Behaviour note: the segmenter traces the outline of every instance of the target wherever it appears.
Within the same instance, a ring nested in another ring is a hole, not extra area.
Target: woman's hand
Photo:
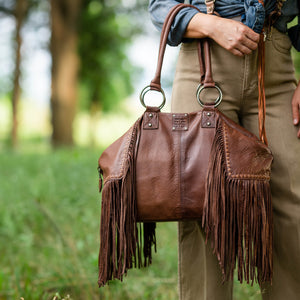
[[[292,107],[293,119],[293,123],[295,126],[299,126],[300,120],[300,112],[299,114],[300,108],[300,80],[298,84],[298,85],[294,93],[292,100]],[[297,134],[297,137],[300,138],[300,127]]]
[[[211,31],[210,36],[213,39],[221,46],[235,55],[239,56],[243,56],[249,54],[258,47],[258,43],[260,38],[260,35],[256,33],[251,29],[247,26],[240,22],[228,19],[220,18],[216,18],[214,29]]]
[[[257,48],[260,36],[247,26],[240,22],[234,20],[223,18],[218,17],[213,15],[209,15],[198,13],[191,20],[187,27],[185,37],[196,38],[210,37],[214,40],[221,46],[235,55],[239,56],[243,56],[249,54]]]

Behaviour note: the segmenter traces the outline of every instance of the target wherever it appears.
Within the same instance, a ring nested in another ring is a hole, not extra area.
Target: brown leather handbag
[[[122,279],[128,268],[146,266],[151,263],[151,247],[156,246],[155,233],[155,221],[166,221],[200,220],[208,238],[219,261],[224,280],[231,279],[237,260],[238,276],[240,281],[270,281],[272,273],[272,212],[270,188],[269,184],[272,155],[268,147],[255,136],[222,114],[216,107],[222,98],[221,90],[213,81],[210,61],[209,44],[207,40],[200,40],[199,45],[200,78],[202,79],[194,98],[203,106],[202,110],[191,113],[164,113],[160,111],[162,107],[147,107],[144,113],[122,137],[117,140],[104,151],[99,159],[100,191],[103,179],[100,236],[99,271],[98,286],[102,286],[112,279]],[[167,38],[172,21],[179,10],[190,5],[180,4],[172,9],[167,17],[162,31],[157,69],[154,79],[141,93],[141,101],[144,106],[144,96],[149,90],[160,91],[164,95],[160,82],[160,75]],[[206,88],[219,90],[219,96],[214,103],[205,103],[201,100],[202,92]]]

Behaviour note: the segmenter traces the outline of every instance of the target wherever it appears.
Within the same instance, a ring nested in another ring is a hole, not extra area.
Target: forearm
[[[184,35],[185,38],[200,38],[211,37],[212,39],[211,32],[210,28],[214,28],[215,25],[213,23],[216,21],[217,17],[213,15],[209,15],[202,13],[197,13],[189,22]]]

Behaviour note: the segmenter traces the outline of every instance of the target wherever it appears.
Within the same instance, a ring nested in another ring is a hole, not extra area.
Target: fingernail
[[[293,120],[294,125],[297,125],[298,124],[298,120],[296,119]]]

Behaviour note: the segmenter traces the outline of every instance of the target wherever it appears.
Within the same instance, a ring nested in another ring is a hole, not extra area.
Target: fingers
[[[296,126],[298,126],[300,123],[300,87],[300,81],[294,93],[292,100],[292,108],[293,124]],[[297,133],[297,137],[300,138],[300,128]]]
[[[295,126],[299,125],[300,119],[299,115],[300,105],[297,101],[292,101],[292,109],[293,119],[293,123]],[[297,133],[297,137],[300,138],[300,128]]]
[[[235,48],[239,50],[243,55],[247,55],[249,54],[256,49],[257,49],[259,40],[260,39],[260,35],[256,33],[252,30],[246,26],[240,23],[239,22],[239,26],[237,30],[238,32],[235,43]]]
[[[243,55],[241,56],[246,55],[247,55],[251,53],[251,52],[257,48],[257,44],[256,46],[252,46],[251,44],[252,47],[249,46],[244,44],[241,44],[236,47],[238,47],[237,50]]]
[[[237,21],[224,18],[214,17],[207,20],[211,22],[210,26],[206,26],[210,29],[206,35],[211,38],[217,42],[221,46],[233,54],[239,56],[243,56],[249,54],[258,47],[258,43],[260,38],[260,35],[256,33],[251,29],[247,26],[242,23]]]
[[[260,39],[260,35],[249,28],[247,27],[244,29],[246,30],[245,34],[249,40],[250,40],[257,45]]]
[[[225,33],[225,39],[224,44],[226,49],[235,55],[242,56],[250,54],[253,50],[257,49],[259,40],[260,39],[260,35],[256,33],[248,27],[241,23],[230,19],[230,33]]]
[[[244,42],[246,47],[252,50],[256,50],[257,49],[260,37],[259,33],[258,35],[257,33],[255,39],[251,38],[247,35],[246,34],[246,38]]]
[[[237,56],[243,57],[244,55],[244,53],[238,49],[228,49],[231,53]]]
[[[293,101],[292,104],[292,109],[293,119],[293,123],[294,125],[298,125],[299,123],[299,108],[300,110],[299,104],[295,101]]]
[[[292,109],[293,123],[294,125],[298,125],[300,120],[299,110],[300,108],[300,81],[293,95],[292,102]]]
[[[232,46],[227,49],[228,50],[235,55],[239,56],[243,56],[246,55],[251,54],[251,52],[257,48],[257,44],[251,42],[249,43],[248,41],[244,41],[232,45]]]

